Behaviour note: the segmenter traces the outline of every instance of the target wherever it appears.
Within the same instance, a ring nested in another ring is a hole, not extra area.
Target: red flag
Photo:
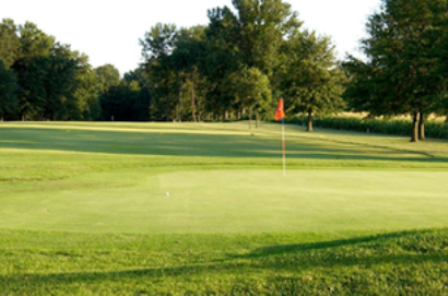
[[[278,104],[277,109],[275,115],[275,120],[277,121],[283,119],[285,117],[284,106],[284,102],[283,98],[281,98]]]

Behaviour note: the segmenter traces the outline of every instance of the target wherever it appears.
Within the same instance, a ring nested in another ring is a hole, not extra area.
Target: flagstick
[[[283,174],[285,178],[286,176],[286,164],[285,147],[285,133],[284,118],[282,118],[282,138],[283,156]]]

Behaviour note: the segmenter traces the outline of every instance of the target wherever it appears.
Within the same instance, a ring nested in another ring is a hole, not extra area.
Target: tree
[[[17,74],[20,87],[19,107],[23,120],[27,117],[37,120],[47,119],[56,120],[64,120],[76,118],[77,110],[76,98],[73,95],[77,87],[76,77],[77,71],[77,61],[73,58],[69,46],[56,43],[50,50],[49,55],[43,56],[37,56],[33,55],[20,59],[14,63],[13,68]]]
[[[181,85],[185,84],[190,92],[191,96],[190,104],[186,104],[191,113],[191,118],[196,122],[196,96],[195,91],[196,85],[201,80],[202,76],[198,69],[198,67],[205,54],[205,49],[204,42],[205,36],[204,27],[200,26],[196,26],[188,29],[184,28],[180,30],[176,39],[175,48],[172,54],[171,59],[179,77],[179,90],[178,117],[178,121],[181,121],[182,113],[182,96],[184,87]]]
[[[24,26],[19,26],[20,38],[20,42],[21,46],[20,51],[19,58],[24,59],[31,59],[36,57],[40,57],[47,56],[51,55],[51,50],[55,44],[55,37],[47,35],[42,31],[38,29],[36,25],[30,22],[26,22]]]
[[[13,113],[17,106],[18,102],[16,92],[18,87],[15,75],[12,71],[7,69],[4,64],[2,60],[0,60],[0,121],[3,121],[4,116],[9,113]]]
[[[4,66],[7,70],[12,66],[16,59],[18,59],[20,52],[20,40],[17,34],[18,29],[14,23],[12,19],[4,19],[0,26],[0,60],[3,60]]]
[[[0,23],[0,119],[2,122],[5,115],[12,115],[16,110],[18,106],[18,100],[17,95],[18,87],[16,75],[10,68],[18,58],[20,53],[20,40],[18,34],[18,28],[11,19],[4,19],[2,23]]]
[[[78,64],[76,78],[77,87],[74,96],[77,100],[78,107],[80,114],[80,118],[83,120],[96,120],[101,118],[101,107],[99,97],[100,99],[100,88],[97,73],[88,62],[88,56],[74,51],[75,60],[76,59]]]
[[[149,81],[144,70],[140,67],[132,71],[124,74],[123,81],[128,83],[129,86],[133,82],[138,84],[140,88],[140,94],[138,99],[135,103],[133,107],[135,111],[135,120],[140,121],[147,121],[152,120],[150,112],[150,108],[153,97],[153,91]]]
[[[160,24],[160,23],[153,27],[152,27],[150,31],[145,33],[145,38],[139,41],[142,47],[142,56],[146,61],[144,66],[149,80],[153,83],[154,89],[154,104],[151,108],[153,114],[160,114],[160,109],[163,102],[165,103],[165,120],[169,122],[171,110],[173,110],[173,101],[172,97],[174,97],[173,91],[174,89],[179,90],[178,85],[178,79],[179,74],[176,71],[171,55],[175,47],[178,34],[175,25],[169,24]]]
[[[223,8],[217,8],[208,11],[208,15],[210,23],[205,30],[204,47],[203,59],[198,65],[199,71],[208,83],[208,87],[206,95],[205,108],[216,119],[221,113],[223,121],[227,111],[234,109],[240,111],[241,107],[236,101],[233,94],[232,85],[226,82],[231,74],[237,71],[239,67],[239,50],[235,42],[236,38],[235,16],[229,8],[225,7]]]
[[[141,89],[137,81],[125,82],[127,81],[122,81],[119,85],[113,86],[105,93],[103,95],[102,105],[103,115],[106,119],[112,119],[116,121],[134,121],[138,120],[136,115],[139,111],[137,109],[138,105],[138,101],[140,97]]]
[[[227,83],[233,74],[244,68],[256,68],[270,80],[274,78],[274,70],[279,65],[278,55],[284,38],[292,31],[300,27],[302,23],[297,20],[297,14],[292,11],[290,5],[280,0],[235,0],[231,2],[235,9],[234,11],[227,7],[213,9],[209,11],[210,23],[206,30],[206,62],[201,69],[210,84],[210,88],[207,98],[208,109],[213,110],[214,113],[222,113],[223,119],[228,110],[234,110],[240,118],[244,110],[243,105],[232,94],[232,86]]]
[[[177,30],[174,25],[158,24],[145,34],[140,42],[142,46],[142,55],[145,60],[144,67],[147,80],[153,95],[150,108],[152,118],[161,119],[162,104],[165,105],[165,121],[170,118],[198,120],[203,119],[224,120],[230,117],[240,118],[247,109],[242,100],[237,99],[234,86],[228,83],[239,70],[255,68],[268,79],[266,84],[269,88],[279,62],[278,55],[284,39],[301,26],[296,13],[292,12],[290,5],[280,0],[233,0],[235,10],[225,7],[208,10],[209,24],[205,27],[199,26]],[[252,109],[259,115],[267,107],[258,107],[254,105]]]
[[[342,97],[345,74],[340,68],[334,54],[334,49],[331,45],[328,37],[318,37],[315,32],[301,32],[297,31],[291,35],[284,45],[284,66],[280,74],[280,87],[285,97],[286,102],[285,104],[292,113],[303,112],[308,113],[308,120],[307,131],[311,132],[313,129],[312,120],[314,113],[331,113],[339,110],[345,105]]]
[[[18,110],[23,120],[30,118],[35,118],[37,119],[42,112],[43,107],[45,103],[46,93],[44,82],[42,78],[45,74],[45,72],[40,64],[43,60],[35,59],[20,59],[13,64],[13,69],[17,76],[18,83],[20,87],[18,92],[19,102]]]
[[[296,30],[303,24],[297,20],[297,13],[291,10],[291,5],[280,0],[233,0],[232,3],[238,14],[229,18],[229,19],[234,22],[235,34],[233,34],[235,44],[238,46],[241,61],[245,66],[250,68],[255,67],[270,78],[273,74],[273,69],[278,62],[277,57],[284,37],[288,35],[291,31]]]
[[[368,111],[373,115],[410,114],[414,117],[411,141],[416,142],[424,138],[424,121],[425,115],[436,110],[440,100],[441,94],[445,92],[447,84],[447,76],[442,74],[441,68],[447,63],[443,50],[444,44],[447,37],[446,31],[447,25],[447,0],[383,0],[382,9],[371,16],[367,25],[367,30],[369,37],[363,40],[363,49],[368,61],[362,61],[351,57],[345,66],[350,74],[351,81],[348,87],[346,96],[350,99],[352,105],[359,110]]]
[[[19,54],[12,67],[17,76],[17,80],[20,87],[18,92],[19,104],[18,110],[24,121],[27,117],[34,118],[42,118],[42,114],[45,102],[47,96],[45,82],[43,78],[46,74],[45,68],[48,63],[48,58],[51,54],[51,51],[55,44],[54,37],[46,35],[45,33],[38,29],[36,25],[27,21],[24,26],[19,26],[20,40],[20,49]]]
[[[256,126],[258,129],[259,113],[260,111],[271,103],[272,98],[269,80],[266,75],[262,74],[260,70],[256,68],[244,68],[239,71],[232,74],[229,82],[231,82],[234,87],[234,92],[236,97],[241,103],[245,107],[249,110],[249,127],[252,128],[252,114],[254,110],[256,113]]]
[[[20,86],[18,93],[19,101],[19,111],[22,115],[22,119],[29,118],[37,120],[48,119],[56,120],[81,119],[81,115],[78,104],[77,99],[74,95],[78,87],[77,75],[79,67],[82,61],[77,58],[75,53],[71,51],[70,46],[56,42],[54,37],[47,35],[39,29],[32,23],[27,22],[24,26],[19,26],[20,38],[20,49],[17,58],[13,63],[12,68],[17,75],[17,79]]]
[[[206,113],[206,108],[207,95],[209,88],[209,84],[206,78],[201,74],[196,66],[190,70],[187,76],[186,81],[184,85],[184,93],[188,95],[190,100],[183,109],[187,111],[190,116],[186,114],[183,116],[189,117],[192,121],[196,122],[200,121]]]
[[[99,86],[102,93],[106,93],[109,89],[109,88],[113,86],[117,86],[120,82],[120,75],[119,70],[114,67],[114,66],[110,64],[106,64],[95,69]]]
[[[41,61],[41,69],[46,72],[43,78],[46,91],[45,103],[43,109],[43,118],[54,120],[61,120],[80,119],[80,114],[77,102],[77,98],[74,95],[78,87],[77,79],[78,69],[78,60],[76,60],[69,46],[56,43],[54,47],[52,48],[50,56],[37,59]]]

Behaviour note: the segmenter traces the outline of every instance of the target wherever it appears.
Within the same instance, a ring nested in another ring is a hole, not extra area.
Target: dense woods
[[[0,118],[6,120],[96,120],[121,121],[200,121],[249,119],[250,127],[258,127],[258,120],[272,120],[278,98],[284,97],[287,116],[301,114],[306,115],[308,132],[313,130],[313,116],[347,110],[368,112],[369,118],[400,115],[412,115],[414,119],[411,135],[413,141],[424,140],[425,119],[431,114],[448,115],[447,90],[448,45],[447,0],[383,0],[381,8],[370,17],[366,27],[369,36],[360,43],[367,58],[361,60],[349,55],[345,61],[338,61],[330,38],[302,28],[303,24],[289,4],[281,0],[232,0],[233,8],[218,7],[208,11],[209,24],[187,28],[178,28],[173,24],[158,24],[148,30],[140,41],[144,61],[132,71],[121,76],[116,68],[109,64],[94,68],[89,64],[88,56],[71,49],[69,45],[59,43],[55,38],[44,33],[33,23],[18,25],[6,18],[0,25]]]

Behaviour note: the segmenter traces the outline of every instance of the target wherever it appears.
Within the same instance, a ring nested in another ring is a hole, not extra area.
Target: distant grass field
[[[109,295],[114,294],[323,294],[448,294],[448,142],[432,141],[410,144],[407,138],[322,130],[309,134],[297,126],[287,126],[287,178],[282,177],[280,125],[264,123],[260,129],[249,130],[246,123],[207,124],[69,123],[0,123],[0,295],[49,294]]]

